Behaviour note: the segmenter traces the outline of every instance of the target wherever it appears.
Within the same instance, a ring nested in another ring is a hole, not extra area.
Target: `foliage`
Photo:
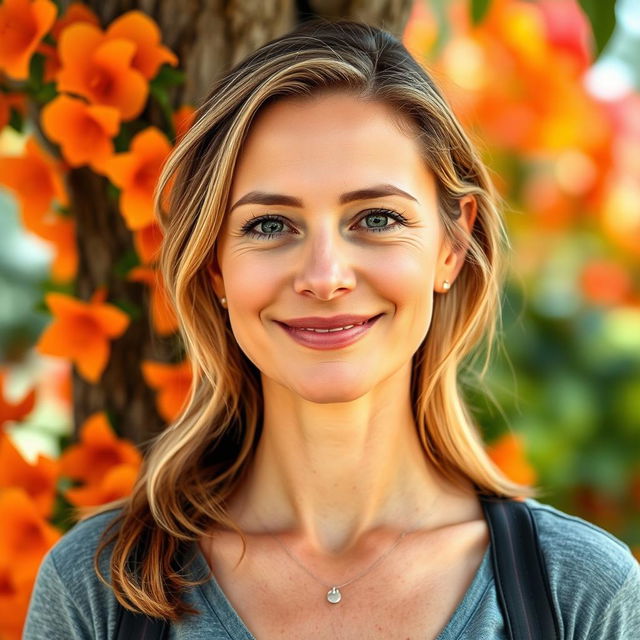
[[[126,12],[102,30],[97,17],[84,4],[72,3],[61,16],[51,0],[6,0],[0,6],[0,73],[0,128],[11,127],[25,136],[22,154],[0,156],[1,183],[15,196],[24,228],[50,244],[54,251],[49,290],[42,298],[52,318],[37,342],[38,352],[69,360],[87,382],[98,384],[108,362],[112,343],[126,333],[135,310],[121,307],[104,287],[95,290],[90,300],[80,300],[71,293],[79,264],[76,242],[76,222],[65,186],[65,176],[72,168],[85,167],[110,180],[124,223],[132,234],[137,255],[114,266],[123,279],[142,283],[149,288],[152,325],[159,336],[174,335],[178,325],[154,266],[162,236],[153,214],[152,193],[163,163],[176,140],[189,127],[195,111],[186,104],[174,113],[168,98],[168,89],[184,80],[175,55],[161,44],[160,30],[150,17],[139,11]],[[36,571],[44,553],[72,523],[72,508],[104,503],[130,493],[139,471],[141,454],[135,446],[116,436],[105,413],[96,413],[80,427],[78,444],[62,443],[63,452],[58,460],[40,454],[35,461],[27,460],[6,432],[0,432],[0,500],[12,521],[4,524],[0,542],[0,638],[19,638]],[[144,362],[144,374],[151,388],[157,389],[158,410],[168,421],[178,414],[190,388],[189,363]],[[0,374],[0,429],[28,417],[37,402],[36,389],[17,401],[5,399],[5,371]],[[148,125],[144,112],[150,102],[157,104],[165,120],[163,129]]]

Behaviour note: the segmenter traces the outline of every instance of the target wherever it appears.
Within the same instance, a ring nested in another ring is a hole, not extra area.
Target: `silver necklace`
[[[282,547],[287,554],[293,561],[318,582],[330,590],[326,594],[327,601],[332,604],[336,604],[340,602],[342,598],[342,594],[340,589],[348,585],[362,577],[368,573],[396,548],[401,540],[409,531],[405,531],[399,535],[395,542],[387,551],[365,570],[350,580],[340,585],[328,585],[320,579],[300,562],[290,551],[286,545],[272,532],[268,532]]]

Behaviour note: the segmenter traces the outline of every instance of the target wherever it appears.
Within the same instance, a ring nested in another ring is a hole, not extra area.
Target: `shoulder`
[[[94,558],[103,533],[119,514],[119,510],[112,510],[91,517],[76,524],[49,550],[42,560],[32,594],[23,637],[27,640],[46,638],[52,640],[90,637],[99,640],[110,638],[115,628],[117,613],[117,602],[111,588],[99,579],[94,566]],[[100,572],[109,581],[109,559],[111,546],[100,557]]]
[[[572,578],[571,582],[592,582],[597,579],[599,590],[606,591],[612,596],[623,583],[637,562],[626,544],[604,529],[577,516],[566,513],[550,505],[544,504],[529,498],[527,503],[532,511],[550,577],[561,577],[566,580]]]
[[[601,637],[595,634],[596,628],[603,628],[608,618],[617,616],[619,625],[633,625],[634,632],[640,632],[640,566],[626,544],[604,529],[575,515],[571,515],[534,499],[526,499],[535,523],[553,598],[562,617],[565,635],[569,637]],[[626,627],[628,633],[633,630]]]
[[[77,523],[68,531],[63,536],[48,552],[50,559],[61,579],[65,582],[75,583],[86,580],[87,576],[94,574],[94,558],[102,537],[110,525],[120,513],[120,509],[114,509],[88,518]],[[100,557],[100,570],[108,576],[109,547]]]

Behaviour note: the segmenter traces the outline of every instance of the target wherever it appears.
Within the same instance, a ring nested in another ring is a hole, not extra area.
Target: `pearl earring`
[[[219,299],[219,300],[222,306],[226,308],[227,304],[227,300],[226,297],[223,297]]]
[[[449,290],[451,286],[451,285],[448,280],[444,280],[442,287],[443,288],[445,292]]]

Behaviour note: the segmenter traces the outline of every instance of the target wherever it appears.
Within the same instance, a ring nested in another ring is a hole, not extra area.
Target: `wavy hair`
[[[431,328],[412,360],[411,395],[415,421],[425,456],[437,471],[456,484],[471,482],[480,494],[520,498],[538,496],[538,488],[513,483],[492,462],[461,393],[458,373],[483,344],[486,370],[499,315],[506,238],[497,199],[485,166],[431,77],[396,38],[384,30],[354,22],[315,20],[261,47],[219,80],[198,110],[195,123],[174,148],[165,165],[156,192],[156,210],[165,235],[159,265],[179,319],[182,338],[193,369],[194,382],[187,405],[176,421],[152,441],[131,496],[93,511],[122,508],[104,534],[95,556],[95,567],[100,579],[109,584],[99,570],[99,555],[113,543],[110,561],[111,585],[119,602],[130,609],[174,620],[193,611],[181,597],[183,589],[200,583],[187,580],[179,561],[180,555],[215,523],[239,533],[246,551],[246,537],[225,509],[225,502],[244,477],[260,439],[263,402],[259,371],[238,347],[225,312],[212,289],[209,268],[215,257],[215,242],[226,214],[234,169],[253,119],[267,104],[292,96],[314,96],[323,91],[345,91],[363,100],[385,103],[393,109],[401,126],[408,126],[415,133],[426,163],[436,177],[441,219],[448,239],[469,248],[454,287],[445,295],[435,295]],[[460,198],[471,194],[477,202],[477,216],[470,235],[458,224]]]

